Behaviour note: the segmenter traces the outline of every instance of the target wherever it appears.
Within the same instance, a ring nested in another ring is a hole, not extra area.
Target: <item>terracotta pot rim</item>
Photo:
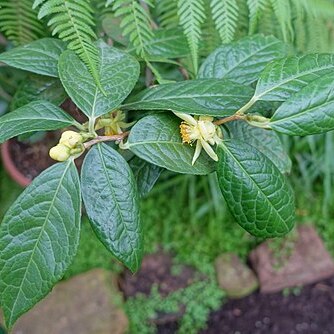
[[[18,170],[13,161],[10,155],[10,149],[9,151],[11,141],[9,140],[1,145],[1,155],[4,167],[12,179],[17,182],[20,186],[25,187],[27,187],[31,182],[31,180],[26,177]]]

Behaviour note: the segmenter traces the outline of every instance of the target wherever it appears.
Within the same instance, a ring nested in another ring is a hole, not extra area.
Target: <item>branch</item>
[[[91,140],[83,144],[85,148],[85,149],[89,148],[94,145],[101,142],[112,141],[120,141],[127,137],[129,135],[129,131],[118,135],[108,136],[98,136]]]
[[[234,114],[234,115],[227,117],[224,118],[216,121],[214,122],[213,123],[218,126],[223,124],[229,122],[236,120],[243,120],[246,118],[242,115]]]

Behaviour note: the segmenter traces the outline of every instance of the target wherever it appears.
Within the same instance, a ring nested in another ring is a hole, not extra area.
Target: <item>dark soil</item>
[[[154,284],[158,285],[158,289],[161,295],[165,296],[172,292],[176,291],[182,288],[184,288],[193,283],[196,275],[195,270],[188,266],[183,266],[179,268],[177,275],[172,273],[172,257],[164,253],[160,252],[155,254],[149,255],[144,257],[140,270],[134,275],[129,271],[124,272],[119,281],[120,287],[126,299],[127,298],[134,296],[138,293],[149,295]]]
[[[265,294],[255,293],[245,298],[238,300],[230,300],[219,310],[211,314],[208,323],[208,329],[202,332],[202,334],[228,334],[232,333],[247,334],[269,334],[273,333],[286,334],[295,334],[299,333],[330,334],[334,333],[334,277],[319,283],[307,286],[301,290],[299,295],[293,295],[283,296],[282,292],[271,294]]]
[[[39,141],[34,143],[25,142],[21,142],[15,139],[11,140],[10,145],[10,154],[17,169],[26,177],[30,180],[32,180],[37,176],[44,170],[50,166],[55,162],[49,156],[48,152],[51,147],[57,144],[60,135],[56,132],[48,132],[43,141]]]
[[[212,312],[208,320],[207,329],[202,331],[201,334],[294,334],[302,333],[307,334],[334,334],[334,277],[318,283],[309,285],[286,296],[281,292],[270,294],[263,294],[256,292],[245,298],[237,300],[228,300],[219,310]],[[182,267],[178,275],[172,275],[172,259],[168,254],[159,253],[145,257],[140,271],[135,275],[125,271],[120,280],[120,286],[127,298],[140,292],[149,295],[153,284],[158,284],[160,292],[164,295],[185,287],[192,283],[196,277],[196,273],[191,267]],[[177,333],[179,316],[168,316],[164,315],[156,322],[158,334],[168,334]]]

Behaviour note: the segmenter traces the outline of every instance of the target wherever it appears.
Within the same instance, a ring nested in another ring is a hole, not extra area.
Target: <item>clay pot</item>
[[[31,182],[31,180],[26,177],[18,170],[13,161],[10,154],[10,147],[11,141],[7,141],[1,145],[1,155],[3,164],[10,177],[20,185],[23,187],[27,187]]]

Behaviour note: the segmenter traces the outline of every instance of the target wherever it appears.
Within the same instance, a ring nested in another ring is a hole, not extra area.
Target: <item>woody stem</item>
[[[96,144],[101,142],[112,141],[120,141],[127,137],[129,135],[129,131],[118,135],[106,136],[98,136],[91,140],[83,144],[86,149]]]
[[[244,119],[245,117],[242,115],[234,114],[234,115],[226,117],[222,119],[215,121],[214,124],[219,126],[220,125],[236,120]]]

